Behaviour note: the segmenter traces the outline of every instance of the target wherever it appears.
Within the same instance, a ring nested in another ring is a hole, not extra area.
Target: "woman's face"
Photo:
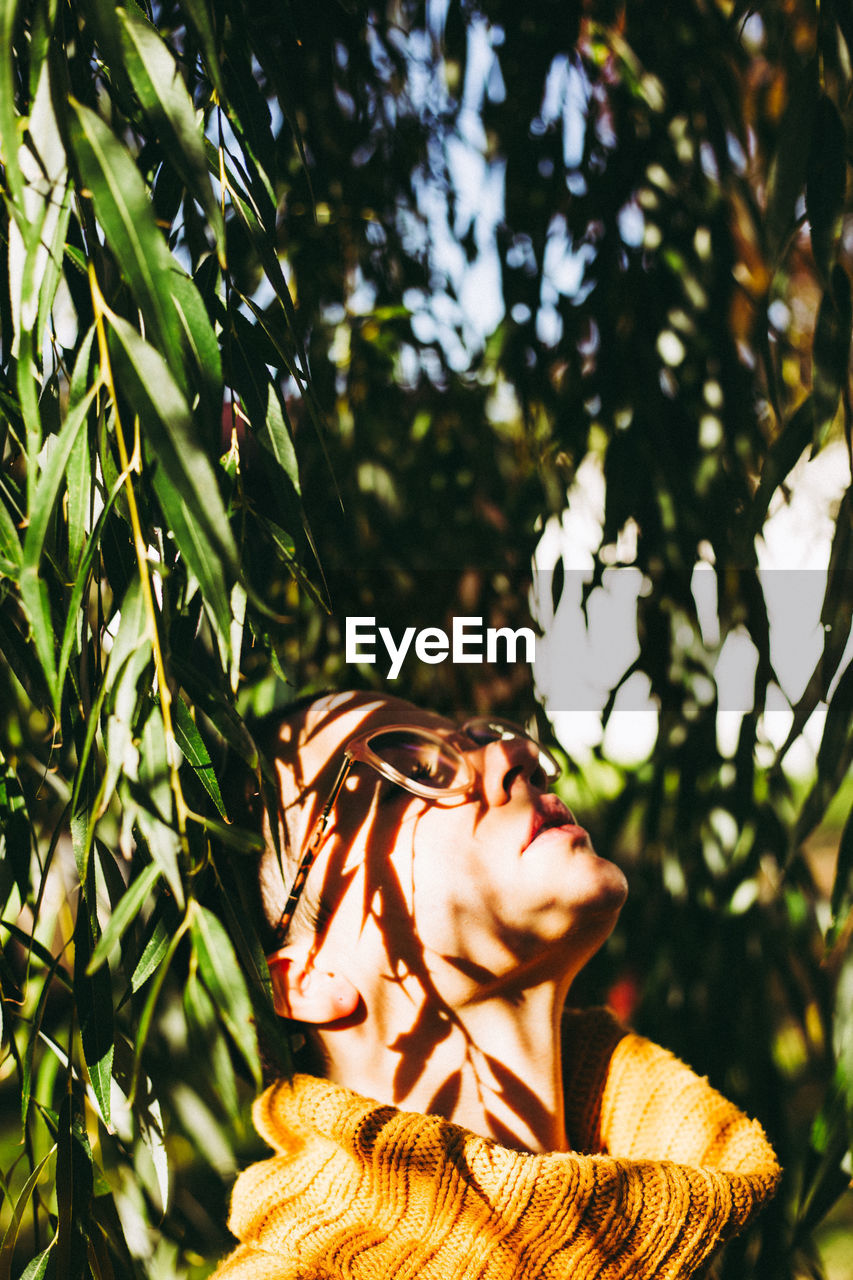
[[[355,982],[361,966],[385,965],[390,974],[450,966],[475,988],[557,966],[574,974],[611,932],[628,890],[622,871],[594,853],[588,836],[557,797],[549,793],[534,744],[522,738],[475,745],[450,721],[395,698],[363,694],[343,694],[320,699],[283,732],[290,735],[279,768],[283,805],[297,819],[289,824],[298,849],[303,851],[338,771],[344,748],[355,735],[385,724],[419,725],[445,736],[469,758],[476,783],[466,796],[425,802],[386,781],[366,765],[354,764],[332,811],[328,835],[309,876],[306,892],[320,903],[312,952],[322,968],[345,963]]]

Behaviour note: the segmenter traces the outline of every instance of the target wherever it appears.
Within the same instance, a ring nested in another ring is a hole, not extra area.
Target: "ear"
[[[355,1013],[361,999],[358,990],[348,978],[340,974],[324,972],[315,968],[307,956],[286,948],[267,957],[273,989],[275,1009],[278,1014],[296,1021],[316,1025],[334,1023]]]

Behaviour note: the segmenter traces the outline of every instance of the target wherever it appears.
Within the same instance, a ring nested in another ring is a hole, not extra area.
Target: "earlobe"
[[[360,994],[352,982],[345,976],[316,969],[312,964],[288,951],[281,951],[267,957],[272,983],[276,1013],[299,1022],[321,1025],[336,1022],[353,1014],[360,1003]]]

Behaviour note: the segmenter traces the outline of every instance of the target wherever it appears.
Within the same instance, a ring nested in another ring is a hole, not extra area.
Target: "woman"
[[[243,1173],[234,1191],[230,1227],[242,1243],[216,1273],[217,1280],[318,1280],[322,1277],[515,1278],[587,1276],[682,1277],[692,1274],[728,1235],[741,1228],[776,1187],[780,1169],[762,1131],[667,1052],[624,1030],[607,1011],[565,1012],[570,983],[613,929],[628,888],[620,869],[595,854],[586,833],[548,787],[557,764],[525,731],[488,719],[460,726],[394,698],[355,693],[320,698],[283,722],[277,755],[283,843],[296,853],[284,874],[273,850],[264,858],[260,878],[266,918],[279,937],[269,961],[277,1010],[303,1026],[313,1071],[276,1084],[256,1103],[255,1124],[279,1154]]]

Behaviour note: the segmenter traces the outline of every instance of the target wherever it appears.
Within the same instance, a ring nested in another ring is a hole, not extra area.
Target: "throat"
[[[559,1012],[529,991],[520,1006],[492,1000],[436,1021],[423,1008],[401,1035],[371,1039],[368,1025],[359,1028],[363,1042],[358,1047],[338,1041],[329,1060],[330,1078],[364,1095],[406,1111],[440,1115],[463,1128],[493,1140],[510,1149],[538,1153],[568,1150],[563,1099]]]

